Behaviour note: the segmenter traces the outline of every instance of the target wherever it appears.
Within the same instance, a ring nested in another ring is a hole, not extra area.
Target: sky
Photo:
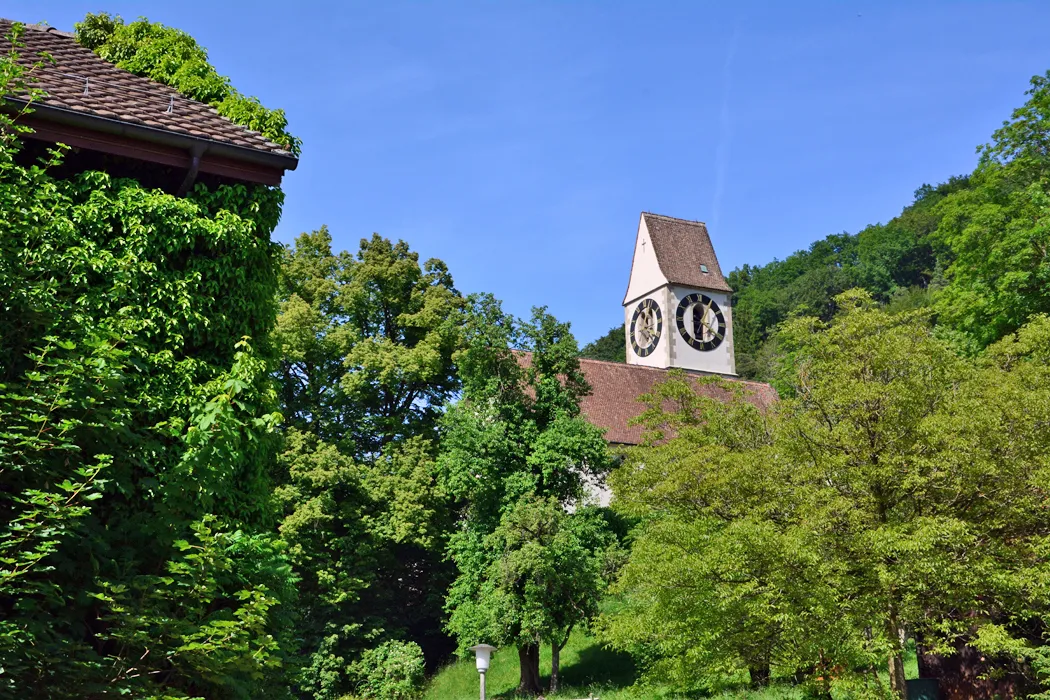
[[[142,16],[189,32],[209,51],[210,60],[240,91],[288,113],[291,131],[305,141],[299,167],[284,180],[287,203],[275,237],[285,243],[326,223],[338,249],[354,250],[372,232],[407,241],[422,257],[445,260],[461,292],[491,292],[518,316],[541,304],[571,325],[582,346],[620,323],[640,211],[706,221],[723,271],[784,257],[831,233],[854,231],[897,215],[919,186],[969,172],[976,163],[975,151],[1023,100],[1030,76],[1050,70],[1050,2],[675,2],[637,1],[333,2],[254,0],[0,0],[0,16],[69,29],[88,12],[104,10],[130,20]]]

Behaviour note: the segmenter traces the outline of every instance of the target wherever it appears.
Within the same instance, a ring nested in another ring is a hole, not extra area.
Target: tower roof
[[[646,212],[642,214],[651,239],[655,256],[661,272],[671,284],[725,292],[732,292],[721,271],[706,226],[703,222],[684,220]]]

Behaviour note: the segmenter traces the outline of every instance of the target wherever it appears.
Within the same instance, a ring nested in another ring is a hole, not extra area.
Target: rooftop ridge
[[[703,225],[706,229],[706,222],[698,220],[694,220],[660,214],[648,211],[644,211],[641,213],[645,216],[650,216],[671,221],[693,224],[698,224]]]
[[[5,33],[16,23],[25,27],[18,50],[20,63],[27,66],[45,52],[54,58],[31,76],[32,83],[46,94],[37,103],[38,107],[140,126],[265,154],[294,158],[286,147],[271,140],[258,131],[219,114],[215,107],[185,95],[175,88],[145,76],[137,75],[104,59],[78,42],[74,33],[62,31],[44,24],[27,24],[0,17],[0,33]]]
[[[75,38],[75,33],[64,31],[50,25],[37,23],[35,24],[24,24],[24,27],[28,30],[40,31],[70,38]],[[9,22],[13,23],[16,21],[5,18],[0,18],[0,22]]]
[[[773,386],[767,382],[763,382],[742,378],[738,376],[715,372],[677,367],[671,367],[663,368],[644,365],[638,365],[622,362],[580,357],[579,362],[584,363],[598,363],[611,366],[629,368],[632,372],[636,369],[662,373],[673,371],[680,371],[689,376],[700,377],[714,377],[735,383],[766,387]]]

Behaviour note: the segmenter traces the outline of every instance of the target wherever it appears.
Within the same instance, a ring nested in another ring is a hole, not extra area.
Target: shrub
[[[371,700],[411,700],[420,696],[424,679],[424,661],[421,649],[417,643],[392,640],[367,651],[351,667],[351,675],[357,679],[359,696]]]

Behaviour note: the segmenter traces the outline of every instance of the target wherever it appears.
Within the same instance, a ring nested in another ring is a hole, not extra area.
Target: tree
[[[778,512],[791,512],[778,462],[772,460],[776,416],[756,408],[739,385],[712,377],[700,381],[720,386],[731,399],[727,402],[697,394],[682,372],[676,372],[642,399],[648,406],[641,419],[647,428],[645,445],[629,452],[623,465],[611,474],[615,508],[636,522],[629,558],[613,590],[611,611],[599,620],[600,637],[614,646],[631,652],[647,663],[650,676],[683,689],[715,691],[749,673],[753,687],[767,683],[773,670],[789,674],[799,667],[830,668],[833,664],[822,659],[815,629],[823,628],[821,640],[850,636],[827,588],[826,573],[803,535],[786,531],[776,523]]]
[[[622,363],[626,362],[626,330],[624,325],[618,325],[610,329],[606,334],[583,347],[580,352],[580,357]]]
[[[414,437],[434,438],[439,407],[459,388],[452,359],[459,337],[456,323],[463,302],[444,263],[434,258],[423,263],[404,241],[394,243],[377,235],[361,240],[357,255],[332,253],[330,235],[325,228],[299,236],[282,261],[281,307],[276,334],[281,356],[280,374],[282,399],[291,425],[338,444],[345,453],[363,461],[375,458],[389,444]]]
[[[925,185],[916,190],[913,203],[887,223],[871,225],[855,234],[833,234],[786,258],[758,266],[745,265],[731,272],[727,280],[735,291],[733,312],[738,371],[745,376],[770,380],[774,374],[776,343],[773,336],[778,325],[792,316],[815,315],[826,321],[837,311],[833,297],[852,287],[863,287],[880,303],[894,303],[905,308],[928,306],[933,302],[930,290],[942,284],[943,269],[951,263],[951,251],[936,243],[932,235],[942,218],[937,204],[954,193],[967,191],[969,179],[954,177],[938,186]]]
[[[280,529],[301,582],[299,631],[308,660],[299,684],[317,698],[336,698],[354,689],[352,664],[365,651],[382,640],[408,637],[434,656],[444,650],[440,627],[441,607],[449,576],[442,558],[450,522],[445,497],[437,483],[433,464],[439,409],[458,387],[451,356],[460,338],[455,324],[463,303],[444,264],[435,259],[422,263],[403,241],[393,243],[377,235],[361,241],[358,254],[332,252],[330,234],[325,228],[299,236],[285,251],[281,271],[280,307],[274,341],[280,352],[278,383],[286,423],[284,447],[279,464],[277,497],[283,517]]]
[[[560,655],[574,628],[597,614],[599,602],[607,586],[604,576],[610,548],[615,550],[615,541],[600,515],[591,507],[569,514],[556,499],[522,498],[507,512],[491,536],[490,548],[500,554],[483,575],[480,597],[471,603],[491,617],[497,639],[511,636],[550,643],[552,651],[551,693],[558,692]],[[539,674],[530,657],[531,673]]]
[[[540,693],[539,644],[546,640],[562,646],[570,628],[592,612],[592,594],[599,583],[594,575],[595,558],[581,538],[584,515],[570,517],[559,511],[584,499],[585,478],[602,474],[608,465],[607,449],[600,431],[580,417],[579,400],[589,390],[578,367],[577,346],[567,324],[560,323],[542,309],[535,309],[531,321],[523,324],[504,314],[494,298],[482,296],[471,298],[472,309],[466,321],[464,347],[455,357],[463,380],[463,396],[446,410],[439,467],[446,490],[459,502],[460,526],[449,540],[449,553],[459,571],[447,598],[448,626],[464,648],[480,641],[518,645],[521,672],[519,693]],[[566,568],[559,572],[549,568],[557,563]],[[557,603],[547,610],[543,598]],[[530,354],[515,353],[516,346]]]
[[[644,518],[619,587],[627,606],[605,622],[614,643],[644,651],[689,682],[711,684],[687,668],[688,661],[715,659],[729,676],[734,660],[718,650],[728,648],[752,673],[764,653],[774,673],[827,678],[833,668],[839,684],[852,684],[865,694],[886,692],[873,669],[880,658],[888,665],[892,695],[904,697],[901,655],[905,633],[911,631],[932,649],[947,652],[966,639],[1001,651],[1032,630],[1026,621],[1046,616],[1045,600],[1032,586],[1031,571],[1045,567],[1041,548],[1050,525],[1041,494],[1045,474],[1046,417],[1050,415],[1050,377],[1045,352],[1036,349],[1050,327],[1043,318],[980,362],[958,358],[932,331],[922,311],[892,315],[874,307],[871,297],[854,291],[835,300],[841,311],[828,323],[808,317],[789,322],[781,332],[783,400],[763,415],[735,401],[724,418],[681,385],[663,389],[663,399],[679,397],[670,416],[655,402],[647,419],[671,439],[639,448],[613,477],[615,501]],[[996,637],[1007,626],[1015,632]]]
[[[1018,329],[1031,315],[1050,311],[1050,295],[1047,290],[1050,279],[1050,181],[1050,153],[1045,145],[1050,141],[1050,73],[1032,78],[1028,101],[993,135],[992,141],[981,149],[982,159],[971,178],[972,187],[945,200],[937,209],[943,218],[933,238],[955,258],[947,270],[948,283],[937,306],[946,324],[970,338],[979,349]]]

